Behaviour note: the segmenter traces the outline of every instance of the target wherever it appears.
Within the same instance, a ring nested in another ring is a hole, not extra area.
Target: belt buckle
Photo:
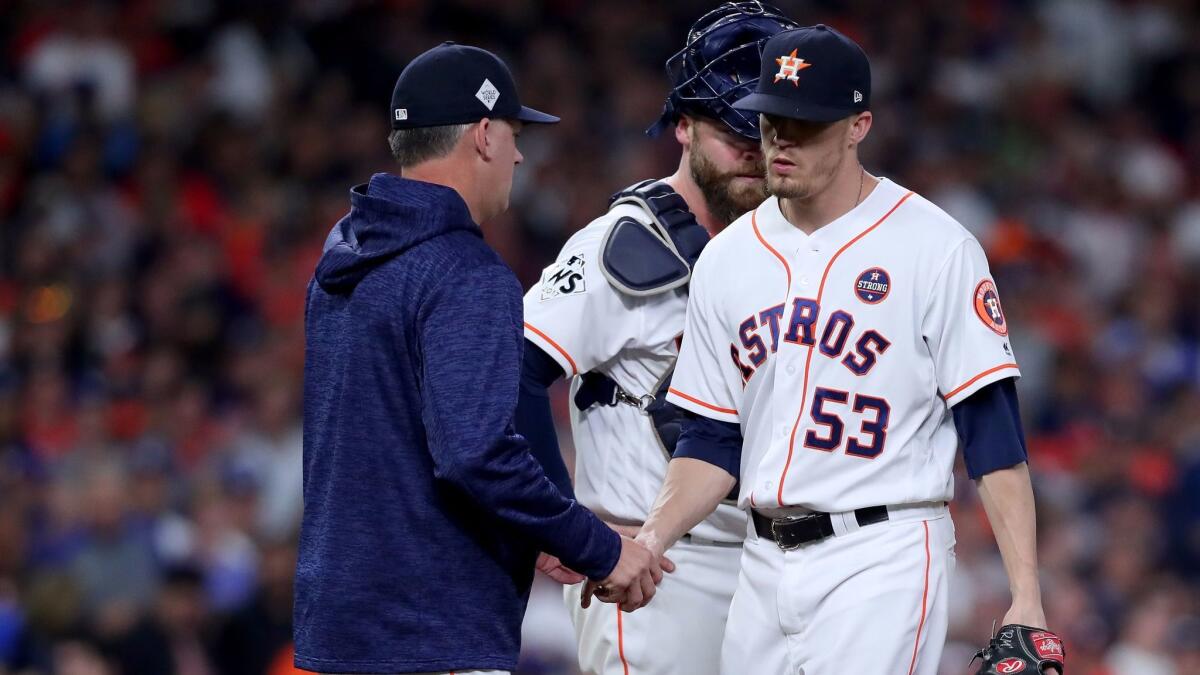
[[[791,523],[800,521],[812,517],[807,515],[805,516],[789,516],[781,518],[771,518],[770,530],[778,547],[784,551],[792,551],[800,548],[802,542],[789,543],[785,543],[781,537],[781,533],[777,526],[787,525]]]

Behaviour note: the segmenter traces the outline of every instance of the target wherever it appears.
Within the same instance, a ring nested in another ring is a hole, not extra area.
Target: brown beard
[[[693,144],[689,160],[689,169],[693,180],[700,189],[704,197],[710,213],[722,226],[726,226],[745,213],[756,207],[766,199],[765,168],[761,161],[748,169],[723,173],[699,150],[698,144]],[[743,186],[735,186],[732,180],[740,175],[754,174],[764,176],[764,182]]]

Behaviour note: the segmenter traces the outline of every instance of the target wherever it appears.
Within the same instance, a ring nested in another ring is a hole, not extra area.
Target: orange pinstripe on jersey
[[[687,394],[674,388],[669,388],[668,391],[684,399],[714,411],[733,415],[737,415],[737,410],[719,407]]]
[[[802,401],[790,436],[787,459],[780,477],[777,494],[777,500],[780,506],[784,506],[783,495],[785,482],[793,455],[796,435],[800,422],[805,410],[810,368],[813,351],[814,347],[810,346],[806,359],[803,378]],[[823,296],[823,291],[830,271],[840,255],[882,224],[914,193],[910,191],[903,196],[878,220],[844,245],[831,257],[824,270],[818,290],[816,301],[819,307]]]
[[[620,604],[614,604],[617,614],[618,653],[621,662],[623,667],[623,675],[629,675],[629,666],[624,653],[623,628],[623,614],[620,608]]]
[[[575,362],[565,349],[564,349],[544,332],[538,329],[527,322],[523,322],[525,327],[543,339],[561,354],[565,358],[572,368],[572,376],[578,374],[578,368]]]
[[[787,297],[791,293],[791,270],[785,258],[774,248],[766,241],[758,227],[756,217],[758,208],[755,208],[751,213],[751,223],[753,231],[760,244],[776,257],[784,268],[786,274],[787,280],[784,297],[786,306]],[[750,496],[750,503],[752,508],[757,507],[753,487]]]
[[[980,379],[1000,370],[1009,369],[1015,369],[1019,366],[1015,364],[1002,364],[1002,365],[986,370],[971,378],[966,382],[951,391],[943,396],[944,399],[948,400],[957,394],[970,386]]]
[[[757,207],[751,214],[751,222],[753,231],[761,245],[773,254],[784,267],[787,277],[787,288],[785,294],[785,299],[791,288],[791,270],[785,258],[774,248],[770,245],[762,235],[757,225],[756,217],[757,211]]]
[[[931,561],[929,539],[929,526],[928,521],[923,521],[925,540],[925,548],[926,560],[924,576],[924,586],[920,617],[916,637],[914,643],[913,653],[908,671],[908,675],[912,675],[915,668],[921,635],[926,617],[929,586],[929,573]]]

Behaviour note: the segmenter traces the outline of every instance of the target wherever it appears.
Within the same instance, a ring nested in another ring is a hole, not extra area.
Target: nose
[[[515,164],[521,164],[523,161],[523,155],[519,149],[515,149]]]
[[[796,144],[777,133],[773,133],[770,137],[769,143],[774,147],[780,149],[786,149]]]

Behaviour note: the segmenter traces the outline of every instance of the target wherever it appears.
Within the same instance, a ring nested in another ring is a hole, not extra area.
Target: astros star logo
[[[774,78],[775,84],[782,79],[790,80],[794,86],[798,87],[798,72],[813,65],[804,61],[804,58],[797,58],[797,49],[793,49],[790,54],[776,58],[776,62],[780,67]]]

